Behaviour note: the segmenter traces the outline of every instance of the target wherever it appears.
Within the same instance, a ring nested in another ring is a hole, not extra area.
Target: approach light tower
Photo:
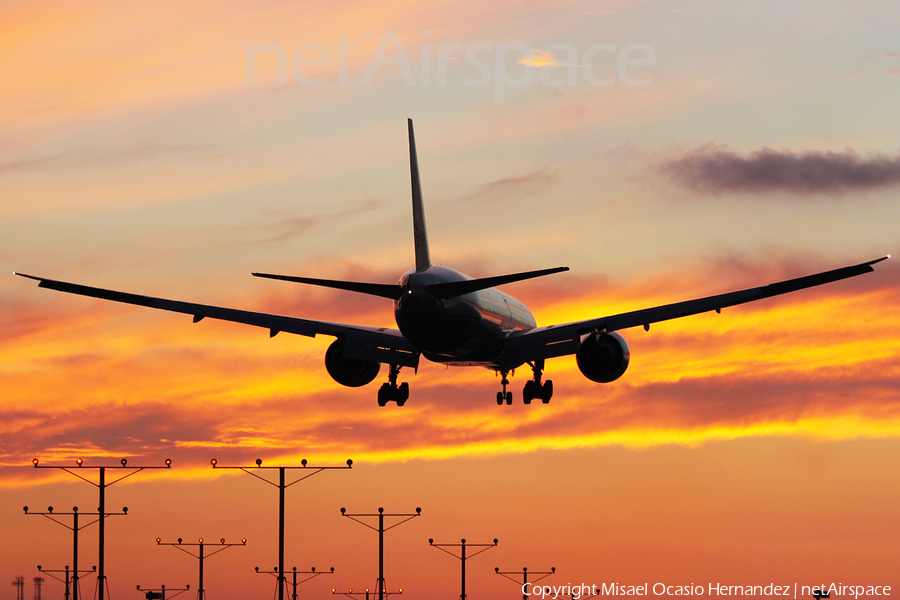
[[[138,591],[144,594],[145,600],[169,600],[189,590],[191,585],[187,584],[184,588],[167,589],[165,585],[163,585],[159,588],[142,588],[139,584],[136,586]],[[167,592],[171,594],[167,596]],[[176,592],[173,595],[172,592]]]
[[[84,528],[100,521],[103,516],[126,516],[128,508],[124,506],[121,513],[96,512],[92,513],[79,512],[78,507],[73,507],[72,512],[55,513],[51,505],[46,512],[29,512],[29,506],[22,507],[25,514],[42,516],[72,531],[73,535],[73,566],[71,583],[73,600],[78,600],[80,593],[80,572],[94,572],[98,569],[95,565],[92,571],[79,571],[78,564],[79,531]],[[79,525],[79,516],[93,516],[98,518],[86,523]],[[71,526],[58,519],[62,516],[72,516],[72,522]]]
[[[458,559],[461,559],[461,587],[460,600],[467,600],[466,589],[466,563],[467,559],[472,558],[498,545],[498,539],[494,539],[492,544],[468,544],[464,537],[459,544],[436,544],[432,538],[428,540],[430,545]],[[472,554],[467,556],[466,548],[481,548]],[[458,555],[445,548],[460,548],[462,552]]]
[[[97,600],[102,600],[109,597],[108,585],[105,573],[105,517],[109,513],[105,513],[105,496],[107,487],[134,475],[146,469],[170,468],[172,460],[166,458],[164,466],[159,465],[153,466],[127,466],[127,459],[122,458],[119,465],[104,465],[84,466],[82,458],[76,460],[77,468],[73,469],[64,465],[41,465],[38,458],[34,458],[32,463],[35,468],[45,468],[60,469],[98,488],[99,492],[99,548],[97,588],[99,592],[94,594]],[[126,473],[112,481],[106,482],[106,469],[121,470]],[[99,481],[95,483],[77,471],[98,470],[99,474]]]
[[[301,466],[269,466],[263,467],[261,458],[255,461],[257,467],[233,466],[220,466],[216,459],[211,459],[212,469],[237,469],[249,474],[266,483],[279,488],[279,533],[278,564],[276,568],[277,590],[276,600],[285,600],[285,592],[286,578],[284,570],[285,524],[285,492],[286,488],[305,480],[325,470],[343,470],[352,468],[353,461],[348,459],[345,466],[310,466],[306,459],[301,459]],[[259,475],[257,471],[278,469],[279,475],[279,483],[275,483]],[[286,470],[306,472],[292,482],[286,483]]]
[[[535,583],[551,575],[555,574],[555,567],[551,567],[551,570],[547,572],[529,572],[527,568],[523,568],[522,571],[514,572],[501,572],[499,568],[495,568],[495,573],[508,579],[521,586],[520,588],[524,592],[523,600],[528,600],[529,593],[528,595],[526,588],[529,583]],[[520,582],[512,577],[514,575],[522,575],[522,581]],[[529,582],[528,578],[529,574],[538,577]]]
[[[330,571],[317,571],[315,567],[312,567],[310,571],[298,571],[296,567],[293,567],[292,589],[291,600],[298,600],[297,590],[298,586],[319,576],[323,575],[334,574],[334,567],[330,567]],[[268,571],[260,570],[259,567],[255,567],[256,573],[273,575],[277,578],[279,574],[279,571],[277,567],[272,571]],[[298,582],[297,575],[310,575]]]
[[[71,579],[72,571],[70,571],[69,565],[66,565],[64,569],[44,569],[41,565],[37,565],[38,571],[58,581],[59,581],[65,584],[64,600],[70,600]],[[96,565],[90,570],[83,570],[82,573],[87,573],[96,572]],[[64,573],[64,578],[57,577],[56,573]]]
[[[160,538],[156,538],[157,545],[165,545],[174,547],[195,558],[199,559],[199,585],[197,595],[197,600],[206,600],[204,585],[204,560],[213,556],[233,546],[246,546],[247,540],[243,537],[240,543],[226,543],[224,537],[217,543],[204,542],[203,538],[199,538],[198,543],[183,542],[183,538],[178,538],[176,542],[162,542]],[[209,546],[220,548],[208,554],[204,554],[204,549]],[[197,547],[199,553],[195,554],[191,551],[185,549],[185,547]]]

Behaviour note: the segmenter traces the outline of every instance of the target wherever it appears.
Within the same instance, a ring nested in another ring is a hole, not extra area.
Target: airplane
[[[378,389],[377,402],[382,407],[391,401],[402,407],[409,397],[409,383],[398,383],[399,371],[405,367],[417,370],[420,358],[453,366],[482,366],[500,373],[502,389],[496,394],[497,405],[514,403],[507,376],[517,368],[527,364],[533,371],[522,392],[525,405],[538,398],[546,405],[554,394],[552,380],[543,380],[545,360],[574,354],[580,372],[596,383],[610,383],[623,375],[631,361],[628,345],[618,331],[639,326],[648,331],[651,324],[751,302],[873,272],[873,266],[891,255],[854,265],[758,287],[624,313],[561,324],[538,327],[533,315],[522,302],[494,288],[502,285],[569,270],[561,267],[474,279],[450,268],[431,264],[412,119],[408,120],[415,267],[404,273],[397,284],[366,283],[259,273],[251,273],[257,277],[327,287],[392,299],[397,329],[328,322],[163,299],[64,282],[20,273],[14,274],[39,281],[39,287],[75,294],[192,315],[194,324],[206,318],[236,322],[268,329],[270,338],[281,332],[313,337],[319,334],[335,338],[325,353],[325,369],[337,383],[350,387],[366,386],[378,376],[382,364],[388,365],[388,380]]]

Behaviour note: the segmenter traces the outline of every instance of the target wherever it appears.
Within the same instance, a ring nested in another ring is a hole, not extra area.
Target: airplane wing
[[[639,326],[649,329],[650,324],[715,310],[719,312],[724,308],[792,292],[856,276],[874,271],[872,266],[891,257],[884,257],[856,265],[749,289],[598,318],[557,325],[546,326],[512,334],[505,340],[504,357],[511,363],[524,362],[573,354],[578,350],[580,337],[588,332],[613,331]]]
[[[14,274],[38,281],[40,287],[74,294],[192,315],[194,324],[209,316],[209,318],[246,324],[268,329],[271,338],[281,331],[315,338],[318,333],[344,339],[344,356],[348,358],[374,361],[417,368],[420,352],[403,337],[399,330],[379,327],[370,327],[312,320],[177,301],[110,290],[54,280],[20,273]]]

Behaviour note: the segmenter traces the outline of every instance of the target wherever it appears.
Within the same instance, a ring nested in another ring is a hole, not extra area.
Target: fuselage
[[[472,280],[468,276],[446,267],[430,266],[424,269],[409,271],[402,276],[399,283],[403,289],[401,297],[394,301],[395,320],[404,337],[417,347],[430,360],[449,364],[494,366],[500,363],[502,342],[511,332],[533,328],[537,325],[532,314],[522,302],[493,288],[488,288],[447,299],[438,298],[427,290],[428,286],[433,284]]]

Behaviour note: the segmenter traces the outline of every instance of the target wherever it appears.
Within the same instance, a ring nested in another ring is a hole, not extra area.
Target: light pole
[[[433,539],[429,539],[429,544],[434,547],[456,558],[461,559],[461,589],[460,600],[467,600],[466,589],[466,562],[468,558],[472,558],[498,545],[498,539],[494,539],[492,544],[467,544],[466,538],[462,538],[460,544],[435,544]],[[445,549],[449,547],[457,547],[461,549],[460,555],[455,554]],[[467,556],[466,549],[473,548],[482,548],[473,554]]]
[[[522,575],[523,579],[521,584],[521,588],[524,592],[529,582],[528,579],[529,571],[525,568],[518,572],[501,572],[499,568],[495,568],[495,573],[504,577],[518,584],[520,583],[518,580],[512,578],[511,575]],[[531,572],[532,577],[533,576],[537,575],[538,577],[530,582],[535,583],[551,575],[555,574],[555,567],[551,567],[550,572]],[[528,600],[528,595],[526,592],[523,596],[523,600]]]
[[[98,522],[102,522],[104,515],[110,516],[115,515],[127,515],[127,507],[123,507],[123,512],[119,513],[105,513],[102,511],[91,513],[78,512],[78,507],[73,507],[72,512],[54,513],[52,505],[47,512],[29,512],[29,506],[22,507],[25,514],[37,515],[42,516],[52,521],[65,527],[73,532],[73,545],[72,596],[73,600],[78,600],[80,579],[78,565],[78,551],[79,539],[78,532],[82,529]],[[79,525],[79,516],[94,516],[98,518],[92,521]],[[56,518],[62,516],[71,516],[74,523],[70,526]]]
[[[232,546],[246,546],[246,538],[242,538],[241,543],[226,543],[224,537],[217,543],[204,542],[203,537],[196,543],[184,543],[182,538],[178,538],[177,542],[161,542],[161,538],[156,538],[157,545],[166,545],[174,547],[189,555],[199,559],[199,585],[197,595],[197,600],[205,600],[204,577],[204,560],[213,556]],[[214,551],[207,555],[203,554],[206,546],[218,547],[219,549]],[[188,547],[198,547],[198,555],[184,548]]]
[[[43,569],[41,564],[37,566],[38,571],[47,575],[56,580],[64,583],[65,587],[64,598],[70,600],[71,578],[72,572],[67,564],[64,569]],[[87,573],[96,572],[96,565],[90,570],[82,570],[81,573]],[[59,578],[55,573],[65,573],[64,579]]]
[[[316,571],[315,567],[312,567],[310,571],[298,571],[296,567],[293,567],[292,590],[292,600],[298,600],[297,587],[302,584],[321,575],[334,574],[334,567],[331,567],[330,572],[326,571]],[[277,567],[272,571],[261,571],[259,567],[255,567],[255,571],[260,574],[270,574],[278,578],[279,571]],[[301,575],[310,575],[310,576],[298,582],[297,578],[298,574]]]
[[[167,600],[167,589],[165,585],[163,585],[159,588],[143,588],[139,585],[137,585],[137,590],[145,594],[145,600]],[[168,589],[169,592],[176,592],[174,595],[168,596],[171,599],[190,589],[189,583],[185,588]]]
[[[261,458],[256,460],[256,467],[234,466],[220,466],[216,459],[211,459],[211,464],[214,469],[238,469],[253,476],[262,481],[279,489],[279,534],[278,565],[275,570],[281,575],[276,575],[277,581],[277,593],[276,600],[285,600],[284,550],[285,540],[285,489],[325,470],[348,469],[352,468],[353,461],[348,459],[345,466],[309,466],[306,459],[301,460],[301,466],[269,466],[263,467]],[[259,475],[256,471],[263,470],[273,470],[278,469],[279,475],[279,480],[277,484]],[[286,470],[298,470],[307,472],[290,483],[286,483]]]
[[[379,566],[378,589],[378,599],[383,600],[387,593],[384,576],[384,532],[392,529],[421,515],[421,508],[416,508],[415,514],[405,514],[401,513],[393,514],[385,514],[383,508],[379,508],[377,514],[354,514],[346,513],[346,508],[340,508],[341,515],[379,533]],[[384,517],[399,518],[403,520],[401,520],[386,528],[385,529],[384,522]],[[378,526],[377,528],[359,519],[370,518],[373,517],[378,517]]]
[[[94,596],[99,600],[104,600],[104,593],[109,597],[105,573],[105,515],[105,491],[107,487],[146,469],[171,468],[171,460],[166,458],[164,466],[127,466],[127,459],[122,458],[119,465],[106,465],[84,466],[83,459],[76,459],[77,468],[73,469],[64,465],[41,465],[38,458],[33,458],[32,463],[35,468],[48,468],[61,469],[98,488],[99,492],[99,530],[98,587],[99,593]],[[120,469],[130,471],[110,482],[106,481],[106,469]],[[99,482],[95,482],[77,472],[81,470],[95,470],[99,470]]]
[[[341,595],[352,599],[357,596],[366,598],[364,600],[372,600],[373,593],[367,588],[362,592],[353,592],[352,588],[345,592],[340,592],[333,588],[332,591],[332,595]],[[396,592],[389,592],[385,591],[383,592],[385,599],[392,595],[403,595],[402,587]]]

